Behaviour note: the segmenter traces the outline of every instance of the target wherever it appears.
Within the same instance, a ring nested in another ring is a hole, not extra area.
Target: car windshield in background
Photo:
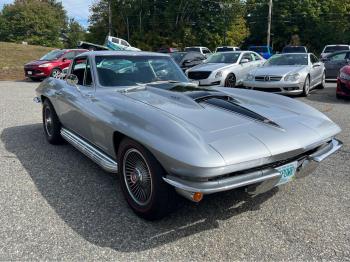
[[[96,56],[95,60],[97,69],[99,82],[103,86],[131,86],[159,81],[165,81],[188,82],[187,78],[170,57],[133,56]]]
[[[216,52],[222,52],[235,51],[234,48],[228,47],[223,47],[221,48],[217,48]]]
[[[264,53],[268,52],[268,48],[266,47],[250,47],[249,49],[250,51],[254,51],[258,53]]]
[[[285,47],[282,52],[285,53],[306,53],[306,49],[303,47]]]
[[[332,53],[338,51],[349,50],[349,47],[347,46],[329,46],[325,48],[324,53]]]
[[[189,52],[189,51],[200,52],[200,48],[190,47],[188,47],[184,49],[184,51]]]
[[[41,57],[40,60],[50,61],[55,60],[61,57],[64,53],[64,51],[62,50],[54,50]]]
[[[170,54],[177,63],[179,63],[183,58],[186,54],[185,52],[175,52]]]
[[[308,63],[308,55],[306,54],[285,54],[283,55],[275,55],[270,58],[265,64],[265,66],[270,66],[289,65],[307,65]]]
[[[207,59],[207,63],[227,63],[229,64],[236,63],[240,55],[241,54],[237,52],[235,53],[217,53],[213,54]]]

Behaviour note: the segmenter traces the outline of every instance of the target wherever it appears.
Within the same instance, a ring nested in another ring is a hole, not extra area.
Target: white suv
[[[186,52],[191,52],[189,51],[198,52],[202,54],[207,57],[209,55],[212,53],[207,47],[195,46],[191,47],[187,47],[183,50]]]
[[[242,50],[238,47],[232,46],[220,46],[216,48],[215,52],[221,52],[236,51],[240,51]]]

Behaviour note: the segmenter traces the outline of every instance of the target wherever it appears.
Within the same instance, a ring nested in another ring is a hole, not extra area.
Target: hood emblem
[[[270,81],[270,76],[266,75],[264,78],[264,81]]]

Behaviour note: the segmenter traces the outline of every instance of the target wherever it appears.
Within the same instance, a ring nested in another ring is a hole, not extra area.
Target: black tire
[[[138,143],[125,137],[120,144],[118,151],[118,157],[119,179],[124,196],[131,209],[139,216],[147,220],[157,220],[167,215],[174,208],[175,193],[174,189],[163,181],[162,177],[164,176],[165,172],[163,168],[150,152]]]
[[[33,82],[38,82],[42,80],[41,78],[29,77]]]
[[[61,128],[61,124],[55,111],[54,108],[51,103],[48,99],[45,99],[44,103],[43,104],[42,114],[43,120],[43,125],[45,136],[47,140],[50,144],[55,144],[53,145],[61,144],[64,142],[62,137],[61,136],[60,132]]]
[[[231,74],[228,74],[225,80],[224,85],[225,87],[229,87],[234,88],[236,85],[236,78],[234,74],[233,73],[229,73]]]
[[[340,96],[342,95],[336,94],[336,98],[338,99],[342,99],[344,97]]]
[[[307,97],[309,95],[310,89],[310,78],[311,77],[307,76],[304,83],[302,96]]]
[[[58,77],[61,73],[61,69],[58,68],[54,68],[51,72],[50,76],[53,77]]]
[[[324,89],[326,84],[326,74],[327,73],[323,72],[322,80],[320,84],[319,84],[317,88],[320,89]]]

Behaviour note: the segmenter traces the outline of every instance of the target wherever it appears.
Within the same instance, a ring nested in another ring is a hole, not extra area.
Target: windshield
[[[306,53],[306,51],[305,47],[299,46],[300,47],[294,46],[293,47],[291,46],[289,47],[284,47],[282,52],[285,53]]]
[[[282,55],[276,55],[272,56],[269,60],[267,60],[264,66],[286,65],[308,65],[308,55],[306,54],[286,54]]]
[[[180,63],[183,58],[184,57],[186,53],[180,52],[175,52],[170,54],[177,63]]]
[[[325,48],[324,53],[332,53],[338,51],[349,50],[349,46],[329,46]]]
[[[217,48],[216,52],[222,52],[235,51],[233,47],[221,47]]]
[[[198,47],[187,47],[183,50],[188,52],[189,51],[200,52],[200,48]]]
[[[265,53],[269,52],[268,48],[265,46],[266,47],[262,46],[260,47],[258,46],[254,47],[250,47],[249,49],[250,51],[254,51],[260,53]]]
[[[41,57],[40,60],[44,60],[49,61],[55,60],[61,57],[64,53],[64,51],[62,50],[54,50]]]
[[[184,74],[170,57],[146,56],[96,56],[95,60],[97,69],[99,82],[103,86],[131,86],[159,81],[189,82]]]
[[[236,52],[234,53],[217,53],[213,54],[207,59],[207,63],[227,63],[229,64],[236,63],[240,55],[240,53]]]

